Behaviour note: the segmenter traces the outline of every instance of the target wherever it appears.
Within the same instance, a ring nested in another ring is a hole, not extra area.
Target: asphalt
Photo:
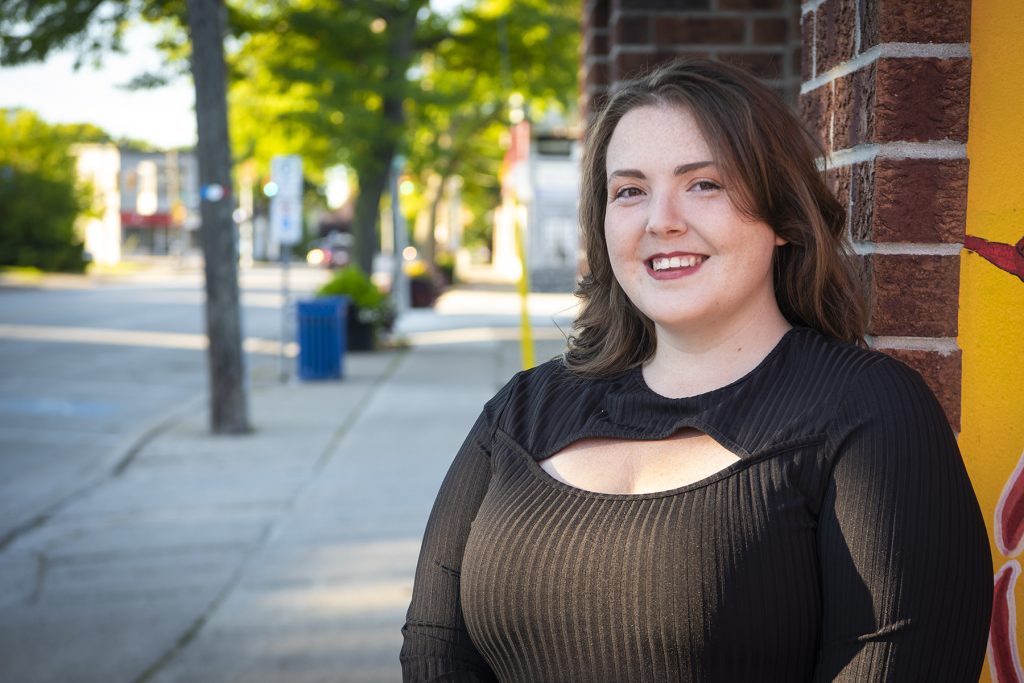
[[[232,437],[209,434],[204,403],[196,401],[165,421],[144,427],[128,442],[111,451],[104,474],[9,538],[0,550],[0,683],[339,682],[399,682],[400,629],[409,598],[421,534],[438,484],[483,403],[521,366],[512,295],[496,296],[485,289],[441,301],[441,311],[413,313],[402,320],[408,348],[346,355],[343,381],[267,383],[251,387],[250,397],[254,434]],[[562,335],[546,313],[535,330],[538,362],[559,353]],[[544,299],[554,314],[563,314],[571,296]],[[474,314],[474,301],[487,303],[487,315]]]

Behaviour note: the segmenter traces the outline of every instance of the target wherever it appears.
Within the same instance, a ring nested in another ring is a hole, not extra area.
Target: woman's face
[[[619,122],[608,145],[606,166],[608,202],[604,228],[610,261],[616,279],[633,304],[654,322],[659,334],[667,331],[712,333],[716,324],[728,327],[779,309],[774,296],[771,268],[774,248],[784,243],[766,223],[747,218],[733,206],[726,183],[692,114],[682,107],[646,106],[631,110]]]

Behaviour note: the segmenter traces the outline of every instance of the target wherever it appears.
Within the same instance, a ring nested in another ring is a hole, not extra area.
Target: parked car
[[[350,251],[353,241],[353,236],[349,233],[333,232],[314,242],[306,257],[307,263],[313,266],[319,266],[327,268],[341,268],[346,266],[351,262]]]

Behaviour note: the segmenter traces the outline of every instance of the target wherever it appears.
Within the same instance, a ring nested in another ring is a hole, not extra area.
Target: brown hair
[[[654,324],[628,300],[613,274],[603,231],[607,201],[606,154],[615,127],[627,112],[642,106],[672,106],[686,108],[695,118],[719,168],[736,192],[730,192],[730,199],[746,216],[766,223],[788,243],[775,250],[773,282],[780,311],[792,324],[810,327],[835,338],[862,344],[868,314],[860,280],[850,257],[845,229],[846,211],[828,188],[815,161],[823,152],[819,142],[809,134],[790,108],[762,83],[735,66],[706,60],[677,60],[616,92],[589,128],[585,139],[579,217],[589,268],[575,292],[582,302],[565,358],[566,365],[579,375],[610,376],[647,361],[655,352]]]

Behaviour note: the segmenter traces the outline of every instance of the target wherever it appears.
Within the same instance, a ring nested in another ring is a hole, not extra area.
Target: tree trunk
[[[387,17],[390,45],[389,54],[391,58],[385,79],[381,85],[383,122],[379,141],[370,157],[357,172],[359,179],[359,194],[357,198],[353,223],[356,240],[357,263],[369,273],[372,269],[372,263],[378,247],[377,226],[381,198],[389,176],[392,159],[398,148],[398,141],[404,133],[405,120],[404,105],[408,86],[407,73],[414,54],[414,44],[418,10],[424,3],[415,2],[402,5]]]
[[[222,0],[187,0],[188,23],[192,47],[191,68],[195,85],[198,140],[197,151],[201,192],[201,235],[205,266],[206,304],[211,426],[212,432],[236,434],[250,431],[244,373],[235,230],[232,215],[231,169],[226,97],[226,71],[223,49],[225,7]]]
[[[353,227],[356,243],[356,262],[367,274],[372,272],[373,259],[377,251],[379,243],[377,232],[377,225],[381,198],[388,179],[390,163],[395,151],[395,144],[381,145],[375,151],[375,157],[367,164],[356,169],[359,185],[359,190],[356,200]],[[386,165],[381,165],[378,160],[386,158]]]

